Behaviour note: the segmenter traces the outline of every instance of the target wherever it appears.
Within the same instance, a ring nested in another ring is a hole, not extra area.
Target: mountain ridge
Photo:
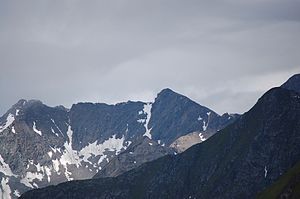
[[[71,180],[91,178],[109,162],[128,147],[139,137],[146,136],[158,144],[157,148],[166,147],[178,137],[185,135],[193,131],[200,131],[204,134],[211,134],[236,119],[228,115],[224,117],[211,113],[214,117],[209,118],[208,112],[212,110],[198,104],[188,98],[167,89],[160,96],[157,103],[134,102],[130,101],[113,105],[102,103],[76,103],[70,109],[60,106],[50,107],[37,100],[20,100],[0,118],[0,134],[1,162],[12,171],[5,174],[4,169],[0,167],[0,180],[6,189],[11,189],[11,197],[16,198],[15,192],[20,194],[32,188],[36,188]],[[160,153],[159,150],[155,150],[158,156],[148,155],[145,159],[157,158],[167,153]],[[173,104],[165,102],[171,99]],[[167,124],[165,117],[170,119]],[[164,113],[163,119],[159,113]],[[203,120],[198,120],[199,116]]]
[[[259,192],[276,180],[279,176],[290,168],[300,159],[300,143],[295,137],[299,136],[300,129],[300,95],[296,92],[281,88],[273,88],[265,93],[252,108],[234,122],[204,142],[193,146],[177,156],[165,156],[154,161],[146,163],[137,168],[123,174],[115,178],[109,178],[70,182],[25,193],[21,198],[28,198],[38,196],[45,198],[60,198],[62,193],[71,198],[79,198],[84,196],[88,198],[203,198],[252,198]]]

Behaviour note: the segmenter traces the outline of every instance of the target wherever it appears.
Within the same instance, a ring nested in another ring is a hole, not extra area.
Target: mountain
[[[300,198],[300,162],[297,163],[297,164],[286,172],[274,183],[266,189],[261,193],[258,196],[259,199],[275,198],[279,198],[292,199]],[[296,74],[291,77],[283,84],[282,83],[281,88],[283,88],[294,91],[300,93],[300,74]]]
[[[260,192],[277,180],[280,176],[294,166],[300,159],[300,117],[300,95],[296,92],[282,88],[273,88],[263,95],[252,108],[233,123],[221,130],[206,141],[193,146],[184,152],[175,156],[169,155],[144,164],[117,177],[68,182],[57,185],[30,191],[23,194],[21,198],[118,198],[225,198],[254,198]]]
[[[159,154],[147,153],[149,157],[144,156],[144,160],[139,159],[138,164],[130,165],[124,170],[135,167],[146,160],[151,160],[165,154],[168,149],[161,151],[162,146],[167,147],[177,138],[195,131],[203,131],[202,135],[211,134],[212,130],[219,129],[236,120],[229,116],[224,118],[211,110],[194,102],[186,97],[179,94],[169,89],[164,89],[157,96],[154,102],[150,103],[130,101],[113,105],[101,103],[76,103],[69,109],[62,106],[50,107],[37,100],[20,100],[0,118],[0,169],[1,193],[3,198],[15,198],[27,190],[46,186],[72,180],[91,178],[115,157],[124,151],[134,142],[144,136],[148,137],[154,142],[161,143],[152,145],[159,148],[157,150],[146,148]],[[122,172],[124,168],[113,168]]]

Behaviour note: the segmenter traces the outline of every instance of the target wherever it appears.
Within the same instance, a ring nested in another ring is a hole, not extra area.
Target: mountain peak
[[[190,102],[197,103],[195,102],[186,96],[174,91],[169,88],[166,88],[162,90],[157,94],[156,100],[155,98],[156,102],[158,100],[166,100],[168,101],[172,99],[187,101],[192,101]]]
[[[160,95],[171,95],[176,94],[181,95],[177,93],[169,88],[166,88],[162,90],[157,94]]]
[[[294,75],[288,79],[285,83],[281,85],[281,87],[286,89],[295,91],[300,93],[300,74],[296,74]]]

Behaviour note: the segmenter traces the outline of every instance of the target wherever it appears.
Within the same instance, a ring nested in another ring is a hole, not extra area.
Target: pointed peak
[[[285,88],[286,89],[295,91],[300,93],[300,74],[296,74],[294,75],[288,79],[285,83],[281,85],[281,88]]]
[[[166,88],[162,90],[158,93],[158,96],[165,96],[178,95],[182,95],[174,91],[169,88]]]
[[[195,103],[197,103],[193,101],[187,97],[174,91],[169,88],[166,88],[162,90],[158,93],[156,99],[155,97],[155,102],[160,101],[164,101],[169,104],[170,100],[183,101],[191,101]]]
[[[169,88],[165,88],[163,89],[162,89],[160,93],[164,93],[173,92],[175,92]]]

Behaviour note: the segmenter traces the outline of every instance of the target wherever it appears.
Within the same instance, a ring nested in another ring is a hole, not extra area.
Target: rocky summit
[[[76,103],[69,109],[62,106],[50,107],[37,100],[20,100],[0,118],[0,179],[1,183],[0,198],[16,198],[26,191],[67,181],[91,178],[99,172],[99,176],[115,176],[139,166],[145,162],[150,161],[168,154],[174,154],[173,150],[169,148],[170,144],[180,137],[193,132],[201,132],[203,136],[209,136],[237,119],[229,114],[221,116],[208,108],[200,105],[186,97],[168,89],[164,89],[157,96],[154,102],[134,102],[130,101],[113,105],[101,103]]]

